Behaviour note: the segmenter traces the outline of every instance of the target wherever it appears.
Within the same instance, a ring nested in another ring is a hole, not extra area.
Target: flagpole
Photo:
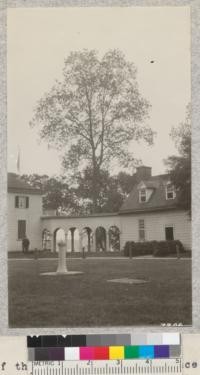
[[[18,149],[17,164],[17,172],[20,176],[21,171],[21,167],[20,169],[21,166],[20,164],[21,162],[20,158],[21,154],[21,151],[19,146],[18,144]]]

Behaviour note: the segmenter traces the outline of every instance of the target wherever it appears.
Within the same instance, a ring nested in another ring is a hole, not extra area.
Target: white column
[[[65,233],[65,237],[66,249],[66,254],[68,250],[68,229]]]
[[[89,229],[87,232],[87,250],[89,254],[91,251],[91,232]]]
[[[53,233],[49,233],[50,248],[50,251],[53,252],[54,252],[54,234]]]
[[[92,235],[92,239],[91,248],[92,252],[96,252],[96,232],[97,231],[93,230]]]
[[[82,252],[82,238],[80,230],[79,232],[79,252],[83,253]]]
[[[70,239],[71,237],[71,244],[70,245],[71,249],[71,253],[74,253],[75,251],[74,237],[75,229],[73,228],[70,229],[71,235]]]

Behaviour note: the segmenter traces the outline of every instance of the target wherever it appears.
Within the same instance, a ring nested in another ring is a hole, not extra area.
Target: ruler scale
[[[84,362],[79,361],[76,363],[73,361],[52,362],[54,363],[46,362],[30,362],[28,368],[28,375],[108,375],[129,375],[133,374],[138,375],[148,374],[150,375],[157,374],[161,374],[165,375],[170,374],[182,374],[182,358],[173,358],[175,359],[159,360],[151,360],[150,362],[141,360],[133,361],[129,360],[123,361],[95,361],[88,364]]]

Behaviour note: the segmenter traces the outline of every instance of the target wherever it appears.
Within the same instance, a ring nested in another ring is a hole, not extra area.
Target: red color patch
[[[94,350],[94,354],[95,360],[105,360],[109,359],[109,347],[95,347]]]

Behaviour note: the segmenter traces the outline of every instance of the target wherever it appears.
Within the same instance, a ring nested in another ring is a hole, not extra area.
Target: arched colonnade
[[[66,243],[67,251],[68,252],[95,252],[116,251],[120,251],[120,230],[117,225],[113,225],[105,227],[102,224],[92,229],[89,225],[82,228],[79,228],[75,226],[71,226],[67,229],[63,226],[58,226],[52,231],[46,228],[43,229],[42,236],[42,248],[45,250],[58,251],[58,242],[62,240]]]

